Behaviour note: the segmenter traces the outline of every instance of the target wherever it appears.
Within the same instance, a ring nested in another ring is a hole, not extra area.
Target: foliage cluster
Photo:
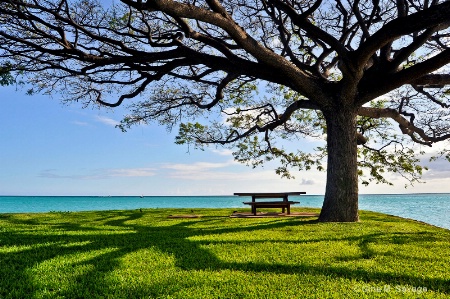
[[[0,67],[0,86],[4,86],[9,85],[14,83],[14,77],[11,75],[9,66],[5,65],[7,66]]]

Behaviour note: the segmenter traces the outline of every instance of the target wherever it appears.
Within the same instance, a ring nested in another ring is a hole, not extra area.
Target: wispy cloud
[[[450,179],[450,170],[446,170],[448,171],[430,171],[423,175],[423,179],[428,181],[432,180],[441,179]]]
[[[445,179],[449,179],[450,177],[450,163],[443,159],[442,159],[432,163],[430,163],[426,166],[428,166],[429,170],[424,173],[423,178],[424,180]]]
[[[441,144],[440,147],[436,147],[432,150],[428,149],[425,149],[429,151],[422,157],[420,164],[424,166],[428,167],[428,171],[424,172],[423,179],[426,180],[443,179],[450,178],[450,164],[443,156],[434,161],[430,161],[431,156],[438,156],[438,152],[445,148]]]
[[[89,124],[90,123],[79,121],[72,121],[71,123],[78,126],[88,126]]]
[[[94,117],[94,121],[101,123],[108,126],[112,126],[114,127],[120,124],[120,122],[111,118],[105,116],[97,115]],[[71,121],[71,125],[72,124],[79,126],[89,126],[90,124],[89,122],[74,120],[76,121]]]
[[[164,164],[161,168],[171,169],[179,171],[190,172],[197,172],[206,171],[211,169],[215,169],[222,168],[235,164],[235,162],[233,161],[229,161],[227,162],[216,163],[208,162],[198,162],[191,164],[185,164],[181,163],[175,164]]]
[[[211,151],[216,154],[222,156],[232,156],[233,150],[227,149],[212,149]]]
[[[202,162],[197,162],[192,164],[184,164],[180,163],[174,164],[162,164],[161,168],[170,170],[167,175],[171,178],[181,179],[186,180],[204,180],[225,179],[231,175],[224,172],[217,170],[223,169],[231,165],[231,162],[218,163]]]
[[[95,119],[99,122],[109,126],[114,126],[114,127],[120,124],[120,122],[115,120],[114,119],[103,116],[97,115]]]
[[[315,185],[315,184],[314,180],[306,179],[300,179],[302,180],[298,183],[301,185]]]
[[[107,171],[109,176],[114,177],[145,177],[152,176],[156,175],[156,172],[154,168],[133,168],[129,169],[111,169]]]
[[[73,174],[64,174],[58,173],[58,171],[54,169],[50,169],[42,171],[38,176],[42,178],[61,179],[87,180],[104,179],[114,178],[139,177],[148,177],[156,175],[156,170],[153,168],[125,168],[123,169],[98,169],[93,171],[89,173]]]
[[[235,169],[231,169],[230,167],[241,164],[230,159],[229,161],[219,163],[203,162],[198,162],[190,164],[184,164],[180,163],[176,164],[165,164],[160,167],[170,171],[166,174],[169,178],[185,180],[205,181],[205,182],[209,181],[226,180],[235,181],[237,180],[242,181],[255,180],[259,181],[266,180],[273,180],[275,175],[274,171],[270,171],[266,170],[262,171],[253,170],[247,171],[238,171]]]

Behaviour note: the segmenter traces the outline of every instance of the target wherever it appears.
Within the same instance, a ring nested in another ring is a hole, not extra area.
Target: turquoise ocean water
[[[144,197],[134,196],[113,196],[109,197],[85,196],[0,196],[0,213],[23,213],[34,212],[67,211],[110,210],[124,209],[157,208],[229,208],[250,209],[241,203],[245,198],[234,196],[148,196]],[[360,195],[359,207],[363,210],[369,210],[421,221],[444,228],[450,229],[450,194],[396,194],[394,195]],[[291,198],[300,202],[299,206],[308,207],[322,207],[323,195],[306,195]]]

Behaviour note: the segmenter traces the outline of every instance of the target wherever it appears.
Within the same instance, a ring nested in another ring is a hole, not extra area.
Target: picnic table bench
[[[251,205],[253,215],[256,215],[257,211],[256,212],[257,208],[282,208],[282,212],[285,213],[286,209],[289,216],[290,212],[290,205],[300,203],[297,201],[289,201],[289,195],[297,195],[306,194],[306,192],[278,192],[274,193],[234,193],[234,195],[241,196],[247,196],[252,197],[252,202],[242,202],[247,205]],[[282,201],[255,201],[262,198],[282,198]]]

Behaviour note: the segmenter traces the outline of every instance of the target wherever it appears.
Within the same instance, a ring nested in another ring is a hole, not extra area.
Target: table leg
[[[283,196],[283,201],[286,202],[288,202],[288,196],[286,195]],[[287,213],[289,216],[290,212],[290,208],[288,204],[287,206]],[[283,206],[282,212],[285,213],[285,209]]]
[[[256,215],[256,205],[252,205],[252,211],[253,215],[257,216]],[[252,197],[252,202],[255,202],[256,201],[256,197],[254,194]]]
[[[290,215],[290,205],[287,205],[287,215]]]

